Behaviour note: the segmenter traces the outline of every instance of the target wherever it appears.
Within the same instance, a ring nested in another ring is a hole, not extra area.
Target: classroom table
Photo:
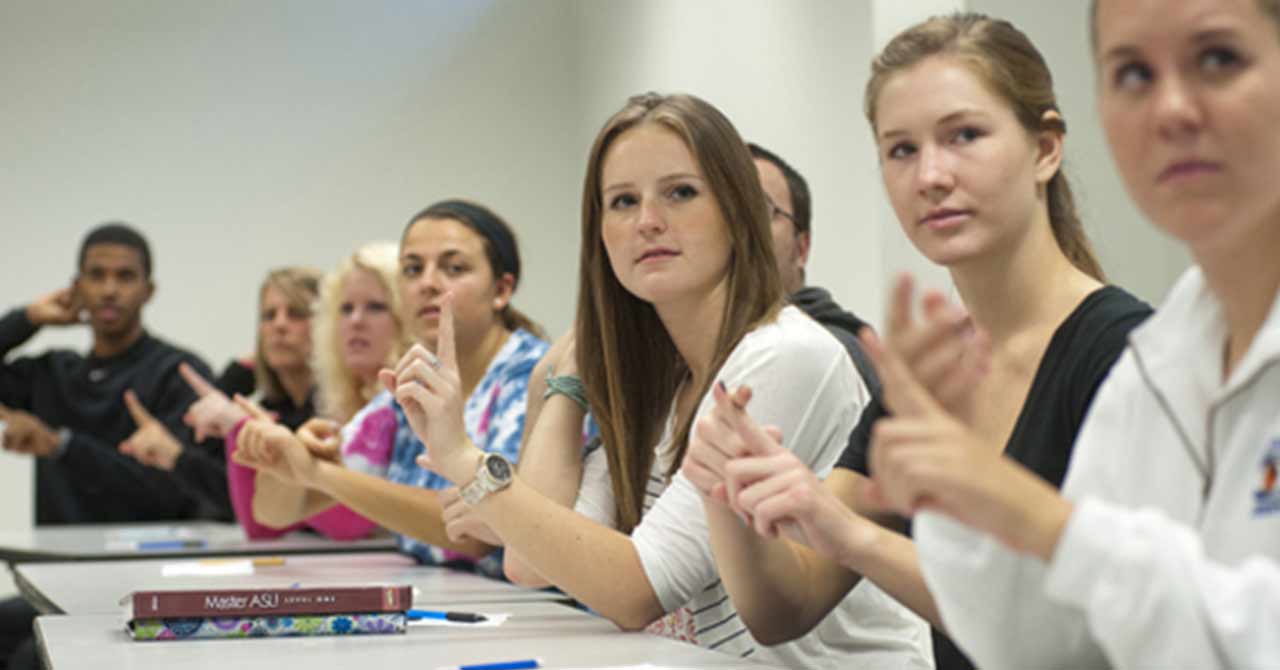
[[[0,559],[10,563],[41,561],[110,560],[165,558],[195,556],[310,554],[332,552],[386,551],[395,549],[395,539],[388,534],[347,542],[339,542],[308,533],[292,533],[281,538],[266,540],[248,540],[238,524],[210,522],[148,523],[40,526],[24,531],[0,532]]]
[[[425,670],[447,666],[531,658],[539,658],[544,668],[594,668],[652,664],[659,667],[760,669],[772,667],[645,633],[623,633],[606,620],[563,605],[548,602],[498,603],[467,608],[482,613],[509,613],[512,617],[499,626],[483,628],[412,626],[405,635],[392,635],[135,642],[128,637],[120,615],[41,616],[36,621],[37,646],[46,666],[56,670],[127,668],[137,670],[180,668],[187,670],[279,670],[290,666],[312,670],[410,667]]]
[[[284,557],[283,565],[254,567],[249,575],[194,575],[164,576],[165,566],[187,566],[200,563],[199,559],[160,559],[121,561],[82,561],[55,563],[24,563],[13,566],[14,580],[23,596],[41,613],[81,615],[118,613],[122,597],[137,590],[277,587],[383,583],[415,586],[415,605],[444,606],[500,602],[529,602],[563,600],[566,596],[556,591],[523,589],[504,582],[450,569],[420,565],[407,555],[391,552],[349,554],[293,555]]]

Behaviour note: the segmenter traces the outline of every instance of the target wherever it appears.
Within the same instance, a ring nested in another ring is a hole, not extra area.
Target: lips
[[[1189,158],[1175,161],[1163,169],[1157,177],[1157,183],[1163,183],[1217,173],[1222,171],[1222,164],[1197,158]]]
[[[367,350],[371,345],[369,341],[362,338],[354,338],[346,341],[346,348],[353,351],[360,350]]]
[[[440,313],[440,308],[436,306],[428,306],[419,310],[417,314],[421,318],[437,318]]]
[[[636,262],[641,263],[664,260],[678,256],[680,252],[666,248],[655,248],[644,251],[637,259]]]
[[[112,321],[118,319],[121,314],[121,310],[117,307],[107,306],[105,307],[98,307],[92,310],[92,314],[97,320],[106,321]]]
[[[918,222],[934,231],[940,231],[956,227],[973,216],[972,210],[949,208],[937,208],[930,211]]]

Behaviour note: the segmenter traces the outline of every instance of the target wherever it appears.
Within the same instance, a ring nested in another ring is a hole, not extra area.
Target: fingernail
[[[726,386],[722,380],[718,380],[717,383],[718,388],[723,392],[727,393],[727,389]]]

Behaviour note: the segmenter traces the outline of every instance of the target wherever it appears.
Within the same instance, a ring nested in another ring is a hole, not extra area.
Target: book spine
[[[164,641],[192,639],[345,635],[400,634],[406,632],[406,616],[402,613],[359,613],[355,614],[336,614],[283,617],[264,616],[213,618],[143,619],[130,621],[126,627],[132,638],[138,641]]]
[[[376,586],[297,589],[214,590],[202,591],[148,591],[132,593],[132,618],[139,619],[210,617],[214,618],[322,614],[342,614],[354,612],[401,612],[410,608],[412,603],[412,589],[408,586]]]

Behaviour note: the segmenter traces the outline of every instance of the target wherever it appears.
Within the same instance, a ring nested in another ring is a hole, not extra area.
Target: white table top
[[[551,591],[523,589],[504,582],[444,568],[421,566],[408,556],[392,552],[348,554],[294,555],[284,557],[284,565],[253,568],[253,574],[228,576],[191,575],[163,576],[165,565],[190,564],[194,559],[111,561],[80,561],[56,563],[24,563],[13,566],[14,578],[24,596],[43,612],[79,615],[119,613],[121,597],[138,590],[279,587],[381,583],[410,584],[415,587],[415,604],[453,606],[477,603],[550,601],[564,599],[564,595]]]
[[[97,524],[36,527],[25,531],[0,532],[0,559],[11,562],[123,559],[254,554],[282,554],[395,550],[395,539],[389,535],[347,542],[338,542],[316,535],[297,533],[273,540],[247,540],[239,525],[213,522],[178,523]]]
[[[280,670],[285,667],[298,667],[310,670],[407,667],[429,670],[443,666],[534,658],[541,659],[543,668],[595,668],[649,663],[666,667],[701,668],[768,668],[761,664],[644,633],[622,633],[605,620],[562,605],[543,603],[506,603],[467,608],[484,613],[509,613],[513,616],[499,627],[481,628],[411,626],[406,635],[394,635],[133,642],[124,631],[120,615],[42,616],[36,620],[36,636],[42,653],[53,670],[128,668],[136,670],[179,668],[186,670]]]

